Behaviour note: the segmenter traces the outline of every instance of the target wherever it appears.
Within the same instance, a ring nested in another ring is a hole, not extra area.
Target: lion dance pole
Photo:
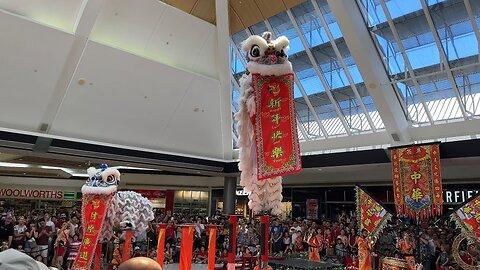
[[[240,184],[248,194],[249,201],[248,206],[255,214],[280,215],[284,209],[282,201],[282,176],[302,171],[299,140],[298,140],[294,94],[294,75],[292,66],[286,54],[289,44],[287,37],[281,36],[273,41],[271,32],[265,32],[262,36],[253,35],[247,38],[241,45],[241,49],[245,53],[247,62],[247,71],[239,81],[241,95],[239,112],[234,116],[238,122],[240,158],[239,169],[241,171]],[[266,270],[268,259],[268,244],[262,243],[265,247],[262,254],[262,263]],[[268,216],[260,218],[268,227]],[[268,243],[268,231],[264,236],[264,240]]]

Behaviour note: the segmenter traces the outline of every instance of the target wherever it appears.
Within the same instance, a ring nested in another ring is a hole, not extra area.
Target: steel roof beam
[[[328,0],[328,3],[335,17],[340,18],[337,22],[352,56],[355,60],[366,86],[381,117],[392,142],[393,143],[409,143],[411,139],[408,128],[411,124],[407,121],[407,117],[395,90],[390,84],[390,80],[383,63],[368,29],[366,25],[359,7],[350,0]]]

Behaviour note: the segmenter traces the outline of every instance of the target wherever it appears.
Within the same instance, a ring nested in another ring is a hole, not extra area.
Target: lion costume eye
[[[256,58],[260,57],[260,49],[258,45],[254,45],[251,47],[250,54],[250,58]]]

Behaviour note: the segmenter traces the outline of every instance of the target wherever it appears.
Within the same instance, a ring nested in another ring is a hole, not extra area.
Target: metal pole
[[[237,180],[236,177],[225,177],[224,180],[224,186],[223,197],[224,201],[223,210],[224,213],[230,215],[235,214],[236,192],[236,184]]]

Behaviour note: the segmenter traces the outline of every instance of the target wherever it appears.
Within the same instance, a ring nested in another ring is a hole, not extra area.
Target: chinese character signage
[[[78,254],[73,265],[72,269],[77,270],[86,270],[90,268],[99,236],[101,232],[104,219],[113,195],[93,195],[83,194],[82,213],[83,239],[78,251]]]
[[[470,200],[466,202],[451,214],[451,218],[455,221],[458,227],[462,229],[462,231],[466,233],[472,237],[476,237],[476,239],[480,240],[480,197],[478,193],[477,195]]]
[[[387,221],[391,219],[392,215],[381,205],[372,197],[361,188],[361,187],[356,186],[357,205],[357,217],[359,234],[364,228],[368,231],[369,235],[375,237],[381,232],[387,223]]]
[[[422,220],[437,215],[441,215],[443,208],[443,200],[442,185],[440,169],[440,161],[439,144],[431,144],[429,145],[417,145],[401,148],[395,148],[391,150],[392,170],[394,193],[397,213],[402,214],[417,220]]]
[[[294,173],[301,171],[301,160],[296,121],[293,92],[294,74],[289,74],[278,76],[263,76],[259,74],[252,74],[252,83],[255,93],[256,114],[252,120],[255,126],[256,145],[257,155],[257,178],[261,180]]]

